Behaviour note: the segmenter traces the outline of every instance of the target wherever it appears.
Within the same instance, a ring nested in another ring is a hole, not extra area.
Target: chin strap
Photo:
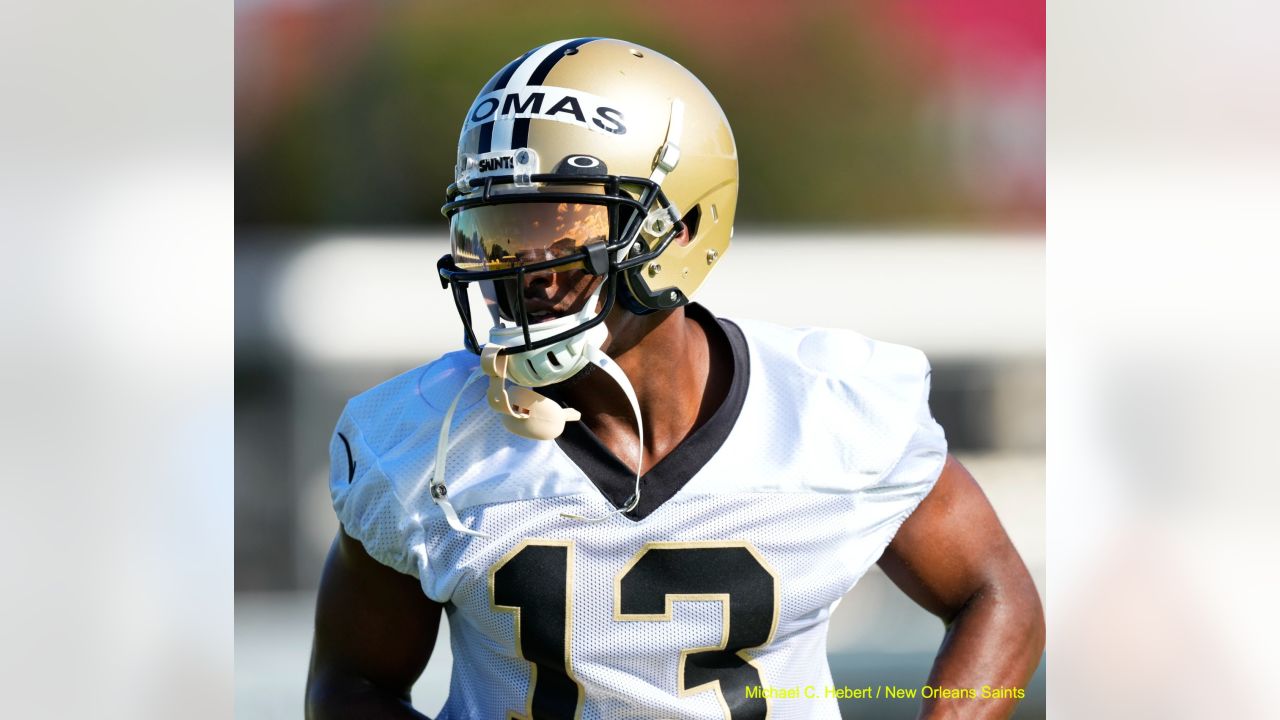
[[[484,375],[482,368],[476,368],[466,380],[453,399],[444,417],[438,439],[435,461],[434,472],[429,486],[430,494],[434,502],[441,508],[450,527],[458,532],[479,537],[490,537],[489,534],[467,528],[461,521],[447,497],[447,489],[445,482],[446,457],[451,423],[459,402],[467,387]]]
[[[499,355],[497,345],[487,345],[482,351],[481,366],[470,374],[449,405],[439,433],[433,473],[429,486],[431,498],[441,509],[450,527],[458,532],[479,537],[491,537],[488,533],[466,528],[448,499],[445,478],[449,436],[453,418],[462,395],[469,386],[483,377],[489,376],[490,383],[487,395],[491,407],[502,415],[504,425],[511,431],[521,436],[539,440],[552,440],[563,432],[564,422],[580,419],[580,412],[571,408],[565,408],[528,388],[514,385],[507,389],[504,370],[508,356]],[[640,500],[644,439],[644,428],[639,404],[632,385],[620,367],[602,351],[591,345],[587,349],[588,360],[611,377],[626,395],[635,417],[641,458],[637,461],[634,490],[623,506],[603,515],[593,517],[561,512],[562,517],[588,522],[597,522],[634,510]]]
[[[635,483],[633,493],[623,506],[603,515],[592,517],[569,513],[561,513],[561,517],[588,522],[600,522],[618,514],[624,514],[631,511],[637,507],[640,499],[641,472],[643,460],[644,444],[644,428],[639,404],[632,385],[620,367],[601,350],[591,346],[588,350],[588,357],[591,363],[606,372],[624,392],[631,406],[636,422],[639,445],[639,455],[636,466]]]
[[[680,145],[684,121],[684,102],[678,98],[672,98],[670,106],[669,123],[663,145],[659,148],[654,161],[654,167],[649,180],[661,185],[667,174],[674,170],[680,159]]]
[[[660,186],[679,163],[681,156],[680,145],[684,128],[684,102],[678,98],[672,98],[670,105],[668,126],[664,141],[655,154],[650,180]],[[647,315],[659,309],[644,305],[631,290],[629,280],[619,277],[616,298],[625,309],[636,315]],[[667,232],[674,232],[674,224],[681,220],[681,212],[677,207],[672,206],[655,210],[645,221],[646,228],[654,217],[669,217],[673,227]],[[625,258],[633,251],[640,238],[640,233],[637,233],[636,238],[618,257]],[[634,268],[627,273],[639,275],[639,268]]]

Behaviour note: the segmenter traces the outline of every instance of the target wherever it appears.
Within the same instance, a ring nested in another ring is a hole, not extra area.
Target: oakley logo
[[[600,160],[594,157],[582,155],[568,156],[565,160],[568,164],[578,168],[591,168],[600,166]]]
[[[619,135],[625,134],[624,113],[611,101],[582,91],[548,86],[528,86],[493,91],[478,98],[471,108],[463,131],[480,124],[518,118],[527,118],[551,120],[573,124],[593,131]]]

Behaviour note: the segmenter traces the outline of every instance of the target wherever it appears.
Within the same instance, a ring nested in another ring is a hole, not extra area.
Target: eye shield
[[[590,247],[607,245],[610,235],[610,211],[606,205],[575,202],[524,202],[467,208],[450,217],[451,252],[457,269],[468,272],[525,269],[585,270],[598,276],[606,269],[601,263],[592,268]]]
[[[477,282],[489,301],[493,299],[492,285],[508,281],[508,289],[523,288],[533,274],[584,272],[604,279],[603,307],[590,319],[553,337],[535,339],[530,332],[531,317],[521,292],[507,292],[507,303],[490,303],[490,311],[499,311],[523,330],[523,342],[503,349],[503,353],[525,352],[555,344],[602,322],[612,308],[621,274],[652,260],[669,244],[678,213],[668,202],[657,183],[644,178],[558,172],[551,174],[492,176],[450,186],[442,212],[450,219],[451,252],[436,264],[443,287],[451,289],[463,324],[466,348],[478,354],[481,348],[473,328],[467,288]],[[635,188],[639,197],[622,188]]]

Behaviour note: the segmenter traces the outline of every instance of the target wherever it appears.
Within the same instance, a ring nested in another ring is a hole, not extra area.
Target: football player
[[[838,718],[825,651],[828,618],[843,596],[876,562],[903,591],[946,623],[947,631],[927,683],[940,688],[1019,687],[1030,677],[1041,655],[1044,633],[1040,601],[1027,571],[972,476],[948,454],[944,434],[928,408],[930,368],[922,352],[841,330],[795,329],[718,317],[690,298],[729,248],[738,191],[737,153],[728,122],[711,93],[683,67],[653,50],[608,38],[552,42],[524,53],[493,76],[467,111],[444,213],[450,220],[451,250],[436,268],[462,318],[465,347],[351,399],[333,435],[331,492],[341,526],[322,577],[307,697],[309,718],[420,718],[408,696],[433,648],[442,612],[449,617],[454,665],[442,718]],[[923,704],[928,717],[1008,717],[1017,699],[931,699]],[[473,323],[472,300],[490,327],[482,344]],[[809,687],[818,697],[779,697],[778,689]]]

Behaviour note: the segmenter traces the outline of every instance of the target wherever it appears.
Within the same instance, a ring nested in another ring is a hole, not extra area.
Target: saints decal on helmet
[[[520,386],[535,387],[567,379],[587,364],[588,348],[598,349],[607,335],[603,320],[617,303],[637,315],[684,305],[726,251],[732,234],[738,179],[736,148],[728,122],[712,94],[681,65],[653,50],[613,39],[585,38],[550,43],[529,51],[504,67],[484,86],[467,111],[459,141],[455,176],[442,211],[450,220],[451,252],[437,263],[442,284],[452,289],[470,351],[482,353],[472,325],[468,289],[478,287],[493,321],[486,355],[503,355],[507,377]]]

